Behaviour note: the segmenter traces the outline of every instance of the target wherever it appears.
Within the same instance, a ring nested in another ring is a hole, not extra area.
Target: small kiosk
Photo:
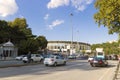
[[[18,52],[17,46],[16,48],[13,43],[10,41],[7,42],[2,44],[0,44],[0,57],[11,58],[15,58],[17,56]]]

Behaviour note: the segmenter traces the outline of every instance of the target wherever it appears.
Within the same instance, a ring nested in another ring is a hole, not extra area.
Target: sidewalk
[[[13,67],[23,65],[25,64],[21,61],[19,61],[12,59],[8,59],[4,60],[0,60],[0,68]]]
[[[15,58],[5,57],[7,58],[0,58],[0,61],[6,61],[15,60]]]
[[[40,62],[34,63],[23,63],[23,61],[19,61],[14,59],[15,58],[7,58],[4,60],[5,59],[0,59],[0,68],[15,67],[17,67],[29,65],[42,64]]]
[[[120,80],[120,62],[119,62],[116,69],[116,75],[115,73],[116,78],[113,80]]]

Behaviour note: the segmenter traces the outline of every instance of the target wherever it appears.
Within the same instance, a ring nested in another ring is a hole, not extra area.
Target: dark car
[[[108,63],[106,59],[104,58],[94,57],[93,60],[90,61],[90,65],[93,67],[100,66],[108,66]]]

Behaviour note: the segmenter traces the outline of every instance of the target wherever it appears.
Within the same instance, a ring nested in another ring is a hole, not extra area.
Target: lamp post
[[[79,29],[77,32],[78,36],[77,34],[78,38],[77,36],[77,52],[79,52],[79,41],[78,43],[79,35]]]
[[[71,33],[72,31],[71,35],[72,37],[71,44],[71,54],[73,54],[73,27],[72,20],[73,14],[72,13],[70,14],[71,18]]]

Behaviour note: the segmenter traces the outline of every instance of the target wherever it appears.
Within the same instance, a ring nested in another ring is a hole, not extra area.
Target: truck
[[[105,54],[104,53],[103,48],[96,48],[96,57],[103,58],[105,58]]]

